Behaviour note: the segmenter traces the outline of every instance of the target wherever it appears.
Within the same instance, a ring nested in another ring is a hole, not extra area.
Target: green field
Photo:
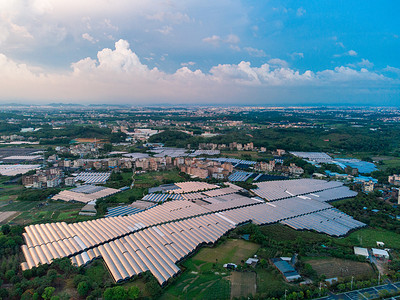
[[[265,294],[269,297],[279,296],[285,293],[285,290],[294,291],[298,290],[298,286],[287,283],[284,279],[282,275],[274,267],[270,266],[267,268],[260,268],[260,267],[256,269],[257,277],[257,293],[261,294]]]
[[[14,201],[10,203],[3,201],[4,206],[0,206],[0,211],[17,211],[22,213],[11,221],[13,222],[11,223],[25,225],[33,223],[50,222],[60,222],[58,221],[72,222],[93,219],[93,217],[81,216],[78,215],[80,210],[85,204],[68,203],[64,202],[47,202],[49,203],[38,201]]]
[[[230,263],[240,264],[243,259],[245,260],[250,257],[254,255],[260,247],[258,244],[253,243],[244,241],[244,240],[235,239],[233,240],[229,240],[225,242],[217,247],[207,248],[202,248],[196,256],[196,259],[207,262],[217,262],[221,264]]]
[[[245,260],[256,252],[260,245],[242,240],[227,240],[221,244],[211,248],[202,248],[199,253],[183,262],[181,266],[183,273],[178,276],[175,281],[168,286],[163,294],[162,299],[230,299],[230,290],[229,271],[221,266],[229,262],[240,264],[241,260]]]
[[[385,247],[391,248],[400,249],[400,234],[394,233],[394,232],[382,229],[369,228],[366,228],[355,231],[348,236],[341,240],[347,242],[346,244],[357,246],[368,247],[377,247],[376,242],[381,241],[385,243]],[[339,244],[341,241],[339,239]]]

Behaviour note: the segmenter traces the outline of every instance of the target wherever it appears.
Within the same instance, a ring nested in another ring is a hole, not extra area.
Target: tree
[[[42,293],[42,298],[45,300],[50,300],[52,297],[55,291],[55,288],[53,287],[46,287],[43,294]]]
[[[89,292],[90,288],[89,284],[85,281],[83,281],[79,283],[77,287],[77,290],[80,296],[87,296]]]
[[[129,288],[127,292],[128,296],[128,298],[132,300],[137,299],[139,298],[140,292],[139,288],[137,286],[133,286]]]
[[[6,224],[4,225],[3,225],[1,229],[4,235],[8,235],[10,232],[10,225]]]
[[[127,291],[122,287],[120,286],[116,286],[111,288],[106,289],[106,290],[103,295],[105,300],[122,300],[127,299]]]

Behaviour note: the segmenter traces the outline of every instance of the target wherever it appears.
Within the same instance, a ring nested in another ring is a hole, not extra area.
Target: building
[[[96,211],[95,204],[93,203],[89,203],[83,207],[79,213],[79,215],[94,216],[97,214],[97,209]]]
[[[65,185],[68,186],[73,186],[75,185],[75,181],[74,177],[69,177],[65,178]]]
[[[57,187],[61,184],[63,176],[63,172],[58,168],[49,168],[51,169],[43,170],[37,170],[35,174],[30,175],[26,175],[22,177],[22,183],[25,187],[40,188],[50,188]]]
[[[290,174],[293,175],[299,176],[303,174],[304,172],[304,170],[300,167],[299,167],[295,164],[294,163],[290,163],[290,166],[288,167],[289,171]]]
[[[245,263],[250,266],[255,267],[259,261],[259,260],[255,254],[255,257],[253,258],[248,258]]]
[[[289,263],[285,261],[280,258],[274,258],[272,259],[271,260],[272,264],[278,269],[280,273],[284,276],[285,280],[289,282],[294,281],[301,279],[301,277],[294,267]]]
[[[363,185],[363,191],[366,193],[373,192],[374,190],[375,185],[373,181],[368,181],[370,182],[364,182]]]
[[[369,257],[369,253],[367,248],[358,247],[354,247],[354,254],[357,255],[363,256],[367,258]]]
[[[376,257],[380,258],[389,259],[389,254],[386,250],[374,248],[370,249],[372,250],[372,254]]]
[[[391,184],[396,185],[400,185],[400,175],[394,174],[396,175],[388,176],[388,182]]]

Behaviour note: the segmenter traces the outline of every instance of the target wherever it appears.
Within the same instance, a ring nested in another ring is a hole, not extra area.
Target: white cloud
[[[273,58],[268,61],[269,64],[273,66],[276,66],[284,68],[288,67],[288,63],[284,60],[277,58]]]
[[[304,53],[298,52],[294,52],[289,55],[292,59],[303,58],[304,58]]]
[[[221,37],[217,35],[214,35],[209,37],[203,38],[203,40],[202,41],[206,43],[211,43],[209,44],[217,45],[222,41]]]
[[[338,54],[333,55],[333,57],[334,57],[338,58],[336,57],[350,56],[354,57],[358,55],[358,53],[354,50],[350,50],[344,53]]]
[[[224,40],[225,43],[232,44],[238,44],[240,42],[240,38],[236,35],[233,34],[229,34]]]
[[[301,7],[297,9],[296,14],[299,18],[300,17],[306,14],[306,10],[302,7]]]
[[[384,68],[384,71],[387,72],[394,73],[400,75],[400,68],[396,68],[391,66],[386,66],[388,67]]]
[[[173,29],[171,26],[167,25],[165,26],[162,27],[162,28],[155,30],[165,35],[167,35],[171,33]]]
[[[196,70],[192,71],[184,65],[173,73],[167,73],[155,68],[150,68],[140,61],[139,57],[132,51],[128,42],[120,39],[115,45],[114,49],[105,48],[97,53],[97,58],[88,57],[71,64],[71,71],[57,72],[35,68],[26,64],[17,63],[4,55],[0,54],[0,88],[1,92],[0,99],[4,101],[15,99],[50,101],[57,99],[80,102],[103,101],[134,103],[147,103],[152,100],[180,103],[196,102],[209,103],[225,102],[236,103],[251,95],[251,101],[265,101],[269,96],[280,97],[288,91],[300,96],[299,91],[323,91],[325,96],[337,95],[337,91],[349,87],[353,90],[357,88],[370,90],[374,85],[380,89],[384,87],[399,87],[399,82],[363,68],[359,71],[348,67],[338,67],[332,70],[325,70],[318,72],[307,71],[301,72],[287,67],[287,63],[280,59],[274,59],[258,67],[253,67],[250,62],[243,61],[238,64],[221,64],[213,67],[207,72]],[[187,62],[187,66],[193,66],[194,62]],[[24,89],[19,88],[24,85]]]
[[[194,66],[196,63],[192,61],[188,61],[190,62],[185,62],[181,63],[181,66]]]
[[[170,22],[176,24],[186,23],[191,21],[190,17],[185,13],[177,12],[168,12],[162,11],[154,14],[148,15],[145,17],[149,20],[151,20],[161,22]]]
[[[346,53],[350,56],[357,56],[358,55],[356,51],[352,50],[350,50]]]
[[[371,68],[375,65],[367,59],[362,59],[361,62],[358,62],[357,65],[361,67],[370,68]]]
[[[259,49],[258,49],[250,47],[246,47],[243,49],[249,53],[249,55],[250,55],[254,57],[265,57],[267,56],[265,52],[263,51],[265,50]]]
[[[104,23],[106,26],[106,27],[116,31],[118,31],[118,26],[113,25],[110,19],[106,18],[105,20],[104,18]]]
[[[241,48],[240,47],[236,45],[231,44],[230,43],[229,48],[235,51],[240,52],[241,50]]]
[[[82,36],[82,38],[94,44],[95,43],[98,41],[99,40],[97,40],[88,33],[83,33]]]
[[[202,41],[209,44],[216,46],[220,46],[221,43],[224,43],[230,46],[228,47],[236,51],[241,51],[240,47],[236,44],[240,43],[240,39],[237,35],[233,34],[230,34],[223,38],[221,36],[217,35],[213,35],[209,37],[203,38]]]

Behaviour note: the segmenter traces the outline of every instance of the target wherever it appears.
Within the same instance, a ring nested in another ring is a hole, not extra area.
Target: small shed
[[[369,253],[367,248],[358,247],[354,247],[354,254],[357,255],[363,256],[367,258],[369,257]]]
[[[386,250],[373,248],[371,249],[374,256],[377,257],[384,258],[388,259],[389,258],[389,254]]]

